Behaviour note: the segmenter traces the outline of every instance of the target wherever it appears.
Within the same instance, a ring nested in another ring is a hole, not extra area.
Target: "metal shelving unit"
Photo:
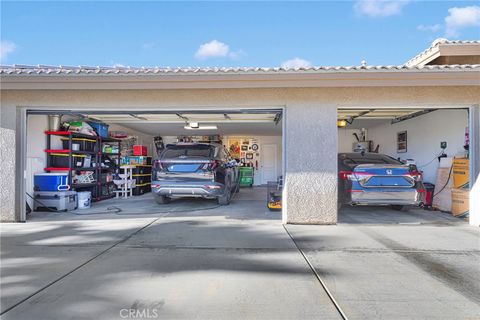
[[[112,185],[114,185],[113,181],[103,182],[101,180],[103,173],[110,173],[114,174],[119,172],[121,156],[120,155],[120,148],[121,140],[112,138],[107,138],[99,136],[98,139],[98,158],[101,164],[104,156],[114,159],[116,163],[114,168],[108,167],[103,167],[99,166],[97,172],[97,183],[98,181],[97,190],[97,201],[98,201],[115,197],[115,192],[106,192],[109,194],[105,195],[103,193],[103,188],[108,188]],[[117,144],[118,150],[119,152],[115,153],[107,152],[103,152],[103,147],[104,143]]]
[[[47,172],[58,171],[68,171],[68,180],[72,190],[85,189],[90,189],[92,193],[92,200],[98,201],[114,197],[115,193],[113,192],[109,195],[102,195],[102,187],[113,184],[113,181],[105,182],[101,182],[102,173],[109,172],[115,174],[118,170],[120,162],[120,153],[103,153],[103,143],[118,143],[118,148],[120,151],[120,139],[104,138],[97,136],[93,136],[67,131],[45,131],[47,142],[45,151],[47,154],[47,166],[43,169]],[[95,140],[94,151],[76,150],[72,150],[72,142],[74,138],[79,138]],[[73,183],[73,175],[75,171],[94,171],[95,182],[89,183]],[[73,161],[74,155],[88,155],[92,156],[91,161],[95,163],[96,167],[75,167]],[[61,154],[68,154],[68,167],[53,167],[50,155],[54,153]],[[51,149],[51,136],[59,136],[68,138],[68,149]],[[101,165],[105,155],[111,158],[116,157],[116,162],[115,167],[102,167]]]

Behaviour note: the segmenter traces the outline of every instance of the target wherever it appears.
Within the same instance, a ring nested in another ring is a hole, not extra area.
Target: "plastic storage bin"
[[[70,186],[68,182],[68,173],[40,173],[34,175],[34,189],[37,191],[60,191],[69,190]]]
[[[69,155],[67,154],[53,153],[49,155],[51,155],[51,166],[53,167],[57,167],[68,168],[69,166]],[[84,163],[85,155],[72,154],[72,165],[74,168],[78,168],[83,167]]]
[[[96,140],[92,139],[84,138],[72,138],[72,150],[87,151],[95,151],[95,148]],[[64,149],[69,149],[69,139],[67,138],[62,138],[63,148]],[[74,145],[78,145],[78,149],[76,149]]]
[[[133,170],[133,174],[151,174],[152,170],[152,166],[150,165],[136,165],[134,169]]]
[[[136,183],[136,185],[140,185],[151,182],[151,174],[149,173],[145,173],[147,174],[133,174],[133,179],[135,179]]]
[[[105,124],[106,123],[94,122],[87,122],[97,133],[100,137],[106,138],[110,137],[108,135],[108,131],[109,125]]]
[[[150,182],[139,185],[136,185],[134,189],[133,187],[133,192],[132,192],[134,196],[138,196],[143,194],[151,192],[151,184]]]
[[[133,155],[136,156],[147,156],[147,147],[142,145],[134,145],[133,148]]]
[[[34,191],[34,197],[37,201],[34,202],[34,211],[52,210],[63,211],[75,210],[77,207],[77,191]]]
[[[152,157],[148,156],[123,156],[121,160],[121,163],[125,165],[151,165],[152,163]]]

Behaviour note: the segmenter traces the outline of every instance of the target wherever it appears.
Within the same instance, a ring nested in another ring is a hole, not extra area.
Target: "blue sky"
[[[1,64],[10,64],[158,66],[261,66],[270,67],[284,65],[294,66],[309,65],[359,65],[364,58],[370,65],[401,64],[430,45],[433,40],[440,37],[471,40],[480,39],[480,6],[478,1],[364,1],[272,2],[109,2],[47,2],[1,1]]]

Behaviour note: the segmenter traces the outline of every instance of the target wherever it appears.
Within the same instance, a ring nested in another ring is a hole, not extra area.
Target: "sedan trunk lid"
[[[351,175],[350,180],[358,182],[362,187],[367,188],[390,187],[411,188],[415,186],[415,183],[419,176],[413,173],[409,165],[377,164],[363,164],[355,167]]]

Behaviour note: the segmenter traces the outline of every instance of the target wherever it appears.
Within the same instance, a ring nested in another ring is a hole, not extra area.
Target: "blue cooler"
[[[70,189],[70,185],[68,183],[68,173],[40,173],[34,175],[34,189],[37,191],[66,191]]]

